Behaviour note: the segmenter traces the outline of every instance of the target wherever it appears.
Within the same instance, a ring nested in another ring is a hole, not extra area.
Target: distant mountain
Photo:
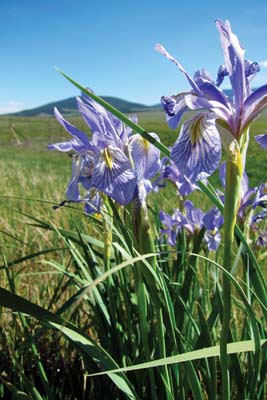
[[[62,114],[74,114],[78,113],[76,97],[72,97],[63,100],[54,102],[35,108],[28,110],[21,111],[11,115],[30,117],[38,116],[43,115],[53,115],[54,111],[54,107],[57,107]],[[140,111],[144,111],[157,110],[161,109],[161,105],[159,104],[153,106],[149,106],[137,103],[131,102],[121,99],[113,97],[103,96],[102,98],[109,103],[124,113],[132,113]]]
[[[49,103],[39,107],[14,113],[11,115],[30,117],[38,116],[42,115],[47,116],[54,114],[54,107],[57,107],[62,114],[78,114],[77,104],[75,96],[67,99]],[[114,97],[106,96],[102,96],[102,98],[119,110],[124,113],[133,113],[143,111],[162,110],[161,103],[149,106],[142,104],[128,101]],[[232,89],[224,89],[223,91],[228,97],[232,98]]]

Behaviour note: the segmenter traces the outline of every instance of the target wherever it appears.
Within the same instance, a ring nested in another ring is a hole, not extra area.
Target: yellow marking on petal
[[[108,149],[109,148],[105,148],[103,152],[103,157],[107,167],[110,169],[112,169],[113,166],[113,162],[112,157]]]
[[[97,213],[93,215],[95,216],[94,217],[99,220],[102,220],[102,214],[101,213]]]
[[[149,143],[150,145],[149,141],[144,138],[142,138],[143,145],[146,152],[148,152],[149,148]]]
[[[201,121],[203,118],[203,116],[202,116],[198,118],[197,118],[194,122],[191,127],[190,134],[190,140],[192,145],[193,145],[198,141],[201,136],[201,132],[200,125]]]

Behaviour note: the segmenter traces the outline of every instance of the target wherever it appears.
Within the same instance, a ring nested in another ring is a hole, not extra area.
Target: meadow
[[[105,227],[97,217],[89,217],[84,214],[82,205],[70,203],[57,209],[52,208],[64,201],[66,187],[71,171],[71,158],[66,154],[47,150],[47,144],[68,140],[69,136],[53,117],[27,117],[4,116],[0,118],[0,146],[1,184],[0,205],[0,286],[40,307],[36,309],[28,304],[10,308],[0,307],[0,398],[61,399],[174,398],[172,393],[179,393],[179,399],[215,399],[220,390],[220,367],[214,358],[203,358],[199,361],[168,365],[141,371],[106,375],[93,378],[87,377],[90,373],[122,366],[133,366],[139,363],[208,347],[217,343],[223,300],[220,293],[221,277],[218,269],[212,262],[220,262],[221,250],[215,255],[202,248],[198,242],[204,232],[187,241],[184,233],[180,234],[175,254],[167,250],[167,242],[159,242],[160,219],[155,215],[162,209],[170,213],[179,203],[175,190],[168,189],[152,194],[148,201],[150,217],[156,220],[153,236],[162,253],[156,262],[160,265],[153,270],[143,255],[153,251],[136,251],[134,242],[122,222],[122,213],[111,205],[109,209],[117,218],[117,222],[106,219],[113,234],[108,267],[105,252]],[[231,323],[231,342],[239,342],[255,338],[255,331],[260,332],[261,339],[266,336],[263,300],[255,290],[253,278],[245,270],[233,285],[234,319]],[[265,398],[266,392],[265,377],[267,366],[266,349],[257,371],[250,372],[259,353],[232,357],[233,398],[253,398]],[[166,146],[172,146],[177,137],[177,132],[168,129],[163,112],[153,111],[138,113],[139,124],[149,132],[156,132]],[[251,186],[258,186],[266,176],[267,153],[262,151],[257,143],[251,140],[247,156],[247,172]],[[251,126],[251,136],[267,132],[267,115],[263,113]],[[190,196],[197,207],[207,210],[212,204],[205,194],[198,192]],[[250,264],[237,239],[234,251],[236,268],[240,270],[242,262]],[[74,125],[87,132],[88,128],[79,116],[67,116]],[[265,277],[265,248],[259,250],[252,242],[252,247],[257,253]],[[104,283],[102,273],[126,262],[119,271],[108,275]],[[198,260],[186,252],[198,251],[210,260]],[[242,285],[250,304],[242,303],[243,298],[238,285]],[[209,179],[216,188],[219,184],[218,172]],[[256,317],[254,322],[248,310],[252,305]],[[131,267],[134,257],[138,258],[136,271]],[[92,282],[98,280],[97,286],[91,287]],[[140,266],[145,271],[140,278]],[[147,334],[147,341],[141,337]]]

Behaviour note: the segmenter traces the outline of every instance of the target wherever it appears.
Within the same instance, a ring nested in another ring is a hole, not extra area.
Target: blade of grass
[[[46,310],[43,308],[5,289],[0,288],[0,305],[7,308],[32,316],[41,322],[58,330],[79,349],[84,355],[86,359],[90,362],[94,360],[99,364],[101,369],[117,369],[118,367],[116,363],[105,350],[98,345],[89,337],[82,332],[79,328],[55,314]],[[122,390],[126,397],[132,400],[138,399],[138,396],[133,387],[126,377],[122,373],[118,376],[112,373],[108,375],[109,377],[120,390]]]

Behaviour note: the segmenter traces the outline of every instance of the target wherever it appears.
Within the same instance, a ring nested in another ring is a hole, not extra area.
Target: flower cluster
[[[72,175],[66,193],[67,198],[71,201],[85,201],[85,211],[89,213],[99,212],[102,198],[102,194],[106,194],[120,204],[125,205],[132,201],[135,197],[139,197],[141,203],[145,201],[146,194],[150,189],[149,181],[157,172],[160,166],[160,155],[159,150],[138,134],[132,134],[131,129],[123,125],[121,121],[87,96],[83,95],[77,101],[79,111],[92,132],[90,139],[86,133],[81,131],[70,123],[55,108],[55,115],[58,121],[72,137],[70,141],[53,144],[47,147],[64,152],[72,152]],[[159,140],[158,136],[154,133],[149,133],[155,140]],[[81,195],[81,187],[85,188],[85,195]],[[136,117],[131,118],[136,121]]]
[[[245,52],[236,35],[232,33],[230,23],[217,20],[216,25],[219,32],[224,56],[225,65],[220,66],[215,83],[205,70],[197,71],[192,78],[178,61],[168,53],[162,45],[157,44],[156,49],[176,65],[185,76],[191,86],[191,90],[177,95],[169,96],[163,96],[161,100],[170,127],[174,129],[178,126],[182,116],[188,111],[192,110],[196,111],[195,115],[182,125],[179,137],[172,149],[171,156],[181,174],[190,179],[193,183],[212,174],[218,166],[221,158],[221,143],[231,151],[234,146],[238,147],[241,136],[261,111],[267,107],[267,84],[252,92],[250,87],[250,83],[260,69],[258,64],[245,59]],[[226,76],[229,76],[233,94],[233,98],[229,98],[223,91],[220,86]],[[267,135],[260,135],[255,138],[263,148],[267,148]]]
[[[204,239],[207,245],[209,251],[216,251],[220,243],[221,238],[219,230],[223,223],[223,217],[217,208],[210,209],[206,214],[199,208],[195,208],[193,204],[189,199],[184,202],[184,214],[177,208],[172,215],[170,215],[164,212],[160,212],[160,218],[161,222],[164,227],[161,231],[161,235],[167,235],[167,243],[171,246],[176,246],[177,237],[183,227],[187,232],[190,237],[191,236],[198,232],[203,228],[207,231],[205,231]]]

